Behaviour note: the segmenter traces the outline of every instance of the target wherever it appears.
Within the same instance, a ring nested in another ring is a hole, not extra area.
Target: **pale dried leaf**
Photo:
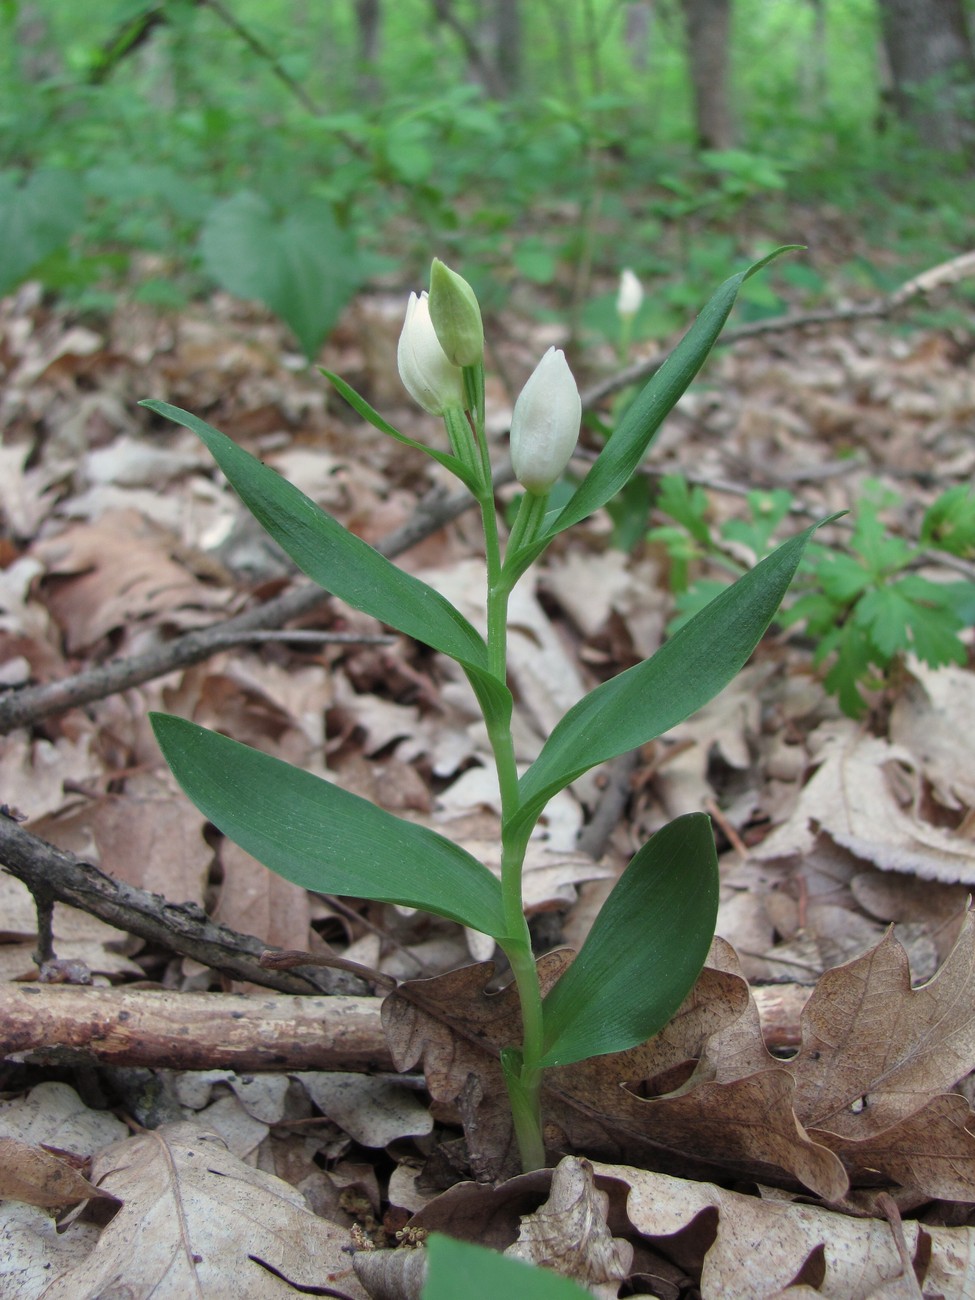
[[[214,919],[238,931],[256,936],[271,947],[307,951],[309,946],[310,907],[308,891],[287,881],[257,861],[232,841],[224,839],[220,846],[220,859],[224,873]]]
[[[433,1128],[433,1117],[415,1092],[384,1079],[333,1072],[307,1072],[296,1075],[319,1110],[364,1147],[383,1148],[401,1138],[429,1134]]]
[[[73,1166],[49,1152],[13,1138],[0,1136],[0,1200],[13,1200],[43,1207],[69,1206],[90,1198],[111,1198],[109,1194],[95,1187]]]
[[[34,1300],[42,1295],[51,1279],[81,1263],[88,1255],[98,1238],[99,1230],[96,1225],[75,1221],[60,1228],[50,1213],[38,1207],[16,1202],[0,1203],[0,1300]]]
[[[906,953],[891,932],[869,954],[826,973],[818,982],[801,1016],[803,1043],[798,1055],[784,1066],[797,1078],[797,1110],[806,1125],[854,1138],[871,1136],[912,1114],[975,1068],[975,915],[969,913],[957,944],[934,979],[912,990]]]
[[[45,563],[47,572],[45,601],[64,632],[67,649],[73,654],[94,647],[109,633],[153,616],[164,616],[181,626],[192,626],[211,618],[214,610],[226,607],[230,595],[200,581],[171,556],[172,541],[135,512],[129,510],[103,515],[97,522],[73,524],[57,536],[35,544],[32,552]]]
[[[816,826],[842,847],[883,869],[911,872],[926,879],[970,883],[975,882],[975,845],[924,820],[913,807],[904,807],[893,779],[905,776],[913,792],[912,802],[916,807],[919,792],[917,762],[909,750],[864,733],[851,722],[832,726],[817,757],[818,768],[800,795],[794,814],[754,851],[763,860],[804,854],[814,846]]]
[[[335,1285],[357,1300],[366,1295],[348,1269],[347,1232],[309,1212],[301,1195],[281,1180],[248,1167],[228,1152],[221,1140],[195,1124],[178,1123],[119,1142],[98,1154],[91,1179],[124,1203],[104,1230],[89,1257],[57,1278],[45,1293],[47,1300],[74,1300],[123,1283],[134,1292],[178,1300],[196,1294],[263,1299],[294,1294],[294,1286]],[[259,1265],[262,1260],[283,1275],[279,1277]]]
[[[704,1183],[694,1183],[639,1169],[595,1163],[595,1173],[620,1179],[628,1187],[627,1214],[635,1229],[647,1237],[671,1237],[688,1229],[697,1217],[710,1210],[716,1217],[716,1237],[704,1255],[701,1291],[710,1300],[739,1300],[745,1294],[766,1300],[786,1290],[811,1260],[817,1263],[816,1294],[836,1300],[869,1300],[880,1285],[898,1278],[903,1268],[889,1223],[874,1219],[851,1218],[818,1207],[761,1200]],[[964,1297],[975,1289],[975,1231],[969,1228],[930,1228],[905,1220],[904,1229],[909,1249],[916,1254],[919,1233],[926,1232],[932,1237],[932,1256],[924,1281],[925,1293]]]
[[[552,1172],[551,1191],[546,1202],[530,1215],[522,1216],[518,1240],[505,1250],[504,1254],[552,1270],[581,1284],[601,1300],[614,1300],[631,1267],[634,1253],[630,1242],[614,1237],[607,1224],[608,1196],[595,1188],[592,1165],[588,1161],[566,1156]]]
[[[128,1128],[110,1112],[92,1110],[85,1105],[74,1089],[65,1083],[43,1082],[32,1089],[27,1095],[0,1101],[0,1134],[37,1146],[44,1145],[87,1158],[104,1146],[127,1135]]]
[[[894,744],[903,746],[913,754],[940,802],[950,809],[970,809],[975,807],[975,779],[971,759],[971,743],[975,730],[975,674],[954,664],[933,669],[919,662],[910,661],[911,682],[897,697],[891,715],[888,734]]]

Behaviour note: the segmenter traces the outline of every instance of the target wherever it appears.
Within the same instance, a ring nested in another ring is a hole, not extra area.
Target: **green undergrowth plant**
[[[400,376],[416,401],[445,424],[445,446],[424,445],[397,430],[336,375],[324,373],[362,418],[389,436],[437,460],[465,484],[481,509],[486,559],[486,637],[434,588],[398,568],[270,469],[199,418],[158,400],[143,405],[197,433],[252,514],[308,576],[348,603],[455,660],[463,669],[482,710],[495,761],[502,809],[500,879],[461,847],[428,828],[401,819],[327,781],[174,715],[155,714],[152,723],[164,756],[189,797],[222,832],[280,875],[309,889],[419,908],[492,936],[509,961],[521,1009],[521,1033],[500,1054],[524,1169],[545,1165],[540,1088],[545,1069],[633,1047],[660,1031],[681,1004],[700,972],[713,935],[719,891],[715,847],[707,816],[693,812],[665,826],[631,859],[567,971],[542,995],[523,904],[522,873],[528,842],[549,800],[586,771],[665,732],[715,696],[745,664],[778,608],[816,524],[792,538],[722,592],[648,659],[594,688],[563,717],[526,770],[518,770],[512,734],[513,700],[506,673],[507,606],[513,587],[556,537],[609,502],[636,472],[657,429],[707,358],[742,285],[765,261],[724,281],[667,361],[632,403],[581,483],[555,508],[549,501],[574,451],[582,413],[578,391],[563,354],[549,348],[515,403],[511,429],[512,462],[524,491],[505,542],[502,537],[485,432],[483,334],[479,304],[467,282],[434,260],[429,295],[411,295],[398,352]]]
[[[965,483],[948,488],[925,510],[916,542],[891,532],[881,513],[902,504],[901,495],[871,480],[852,509],[852,531],[842,549],[813,542],[801,561],[797,598],[777,616],[783,628],[803,623],[807,634],[814,639],[813,661],[817,666],[828,664],[823,683],[849,716],[860,717],[869,705],[862,691],[886,689],[895,680],[905,655],[912,654],[931,667],[967,662],[967,648],[958,633],[975,623],[975,583],[966,579],[937,581],[916,570],[941,553],[970,560],[975,554],[975,496]],[[747,514],[713,526],[709,493],[678,474],[662,477],[654,507],[671,521],[650,529],[646,537],[665,546],[670,562],[670,586],[676,597],[677,613],[668,630],[675,633],[737,576],[772,550],[774,534],[796,505],[793,495],[784,489],[746,493]],[[728,578],[690,578],[703,559],[727,571]]]

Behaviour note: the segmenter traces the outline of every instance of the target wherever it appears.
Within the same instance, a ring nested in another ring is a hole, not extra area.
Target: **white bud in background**
[[[643,288],[636,274],[629,268],[625,268],[621,274],[616,306],[617,312],[621,318],[633,318],[639,310],[643,300],[644,294]]]
[[[428,296],[425,291],[418,298],[415,293],[411,293],[397,351],[397,365],[402,382],[415,401],[432,415],[442,415],[447,408],[464,408],[463,377],[461,369],[450,362],[439,342],[429,312]]]
[[[517,399],[512,416],[510,436],[511,456],[516,477],[524,488],[535,495],[545,495],[559,478],[568,464],[578,441],[581,419],[581,400],[576,383],[562,351],[552,347],[546,352]]]

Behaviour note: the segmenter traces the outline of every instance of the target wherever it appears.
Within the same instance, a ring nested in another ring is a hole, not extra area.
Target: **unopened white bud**
[[[402,382],[415,401],[432,415],[442,415],[447,408],[463,409],[464,405],[462,370],[450,362],[441,346],[430,317],[428,295],[425,291],[418,298],[415,293],[411,293],[397,351],[397,363]]]
[[[618,314],[625,319],[634,317],[639,310],[643,300],[644,294],[643,288],[636,274],[629,268],[625,268],[621,274],[616,306]]]
[[[544,496],[560,477],[570,460],[578,440],[581,418],[581,399],[574,379],[562,351],[549,348],[525,385],[516,402],[512,417],[510,436],[512,462],[516,478],[531,493]]]

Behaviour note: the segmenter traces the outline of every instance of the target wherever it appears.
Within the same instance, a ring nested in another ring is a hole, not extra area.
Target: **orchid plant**
[[[153,714],[154,731],[166,759],[188,796],[220,830],[281,876],[310,889],[420,908],[493,937],[509,962],[521,1009],[521,1034],[500,1053],[520,1155],[526,1171],[546,1164],[541,1087],[545,1069],[633,1047],[660,1031],[697,980],[713,937],[718,899],[717,858],[709,822],[703,813],[686,814],[660,829],[628,863],[573,961],[543,997],[523,905],[522,874],[528,842],[549,800],[590,768],[650,741],[697,710],[721,690],[746,662],[779,607],[813,527],[790,539],[716,598],[647,660],[597,686],[564,715],[527,769],[519,770],[512,737],[513,698],[506,680],[507,605],[514,585],[558,535],[605,505],[637,470],[657,429],[706,359],[746,278],[764,265],[762,261],[722,283],[678,346],[631,405],[564,506],[549,508],[550,493],[572,459],[580,427],[581,399],[563,352],[549,349],[514,403],[510,454],[523,494],[506,541],[497,509],[485,427],[484,332],[477,299],[467,282],[439,261],[433,261],[429,294],[411,295],[398,350],[399,373],[412,398],[444,424],[449,451],[420,443],[397,430],[336,375],[323,372],[360,416],[382,432],[434,458],[464,482],[481,509],[486,561],[486,638],[434,588],[401,570],[224,435],[191,414],[157,400],[143,405],[198,434],[250,511],[307,575],[350,604],[459,662],[483,712],[497,773],[502,813],[500,879],[465,850],[431,829],[401,819],[321,778],[178,717]]]

